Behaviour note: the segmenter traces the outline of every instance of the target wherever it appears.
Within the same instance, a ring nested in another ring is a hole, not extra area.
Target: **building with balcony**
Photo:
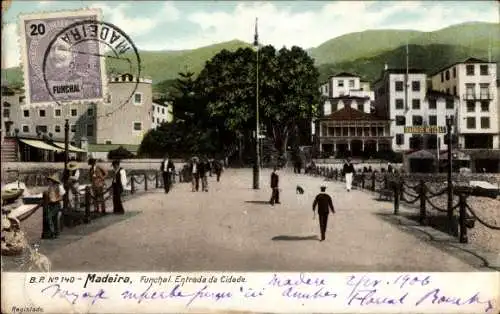
[[[498,90],[496,85],[497,75],[497,67],[496,63],[486,61],[474,58],[468,58],[467,60],[450,65],[438,71],[431,75],[432,87],[436,90],[459,97],[459,105],[457,113],[458,143],[459,147],[465,149],[499,149],[499,125],[500,123],[498,103]]]
[[[360,77],[356,75],[349,73],[343,72],[338,74],[330,76],[327,82],[326,82],[320,86],[320,91],[322,95],[327,97],[334,98],[344,96],[368,97],[372,102],[374,99],[374,93],[370,89],[370,84],[365,81],[361,81]]]
[[[328,111],[320,118],[315,123],[316,128],[315,132],[316,142],[321,153],[331,156],[338,155],[342,156],[349,155],[355,156],[370,155],[378,151],[384,151],[389,150],[391,146],[390,121],[381,118],[367,112],[355,108],[357,102],[341,100],[338,96],[338,102],[344,104],[336,110]],[[368,103],[370,98],[367,98]]]
[[[151,110],[152,128],[155,129],[160,125],[163,123],[169,123],[173,121],[173,103],[171,102],[165,102],[164,104],[158,103],[153,103],[152,106]]]
[[[435,149],[439,143],[444,143],[444,133],[430,134],[424,134],[418,131],[426,127],[431,127],[432,131],[443,129],[445,125],[446,116],[455,116],[458,103],[458,98],[427,89],[427,76],[424,70],[418,69],[390,69],[386,67],[383,72],[380,79],[374,83],[375,95],[375,114],[384,119],[390,120],[390,134],[392,138],[391,149],[399,152],[429,148]]]

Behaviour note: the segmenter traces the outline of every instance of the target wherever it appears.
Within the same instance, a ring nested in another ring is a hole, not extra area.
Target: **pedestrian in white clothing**
[[[355,173],[354,167],[351,162],[351,159],[348,157],[345,162],[343,166],[343,173],[345,177],[346,184],[346,188],[349,193],[352,188],[352,186],[354,171]]]

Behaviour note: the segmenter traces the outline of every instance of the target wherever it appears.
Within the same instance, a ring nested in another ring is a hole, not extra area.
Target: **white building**
[[[321,85],[320,90],[321,94],[328,97],[333,98],[344,96],[368,97],[372,102],[374,99],[374,95],[373,91],[370,91],[370,87],[369,82],[361,81],[359,76],[344,72],[329,77],[328,81]]]
[[[173,121],[173,106],[172,102],[165,102],[164,104],[154,103],[152,104],[151,113],[152,124],[152,128],[155,129],[160,125],[167,122],[168,123]]]
[[[466,149],[499,149],[499,124],[498,91],[496,86],[497,72],[497,68],[496,63],[489,62],[473,58],[467,60],[453,64],[442,69],[433,74],[431,78],[433,89],[457,96],[460,100],[457,120],[458,128],[458,139],[459,147]]]
[[[389,69],[385,68],[381,78],[374,83],[375,95],[376,95],[375,108],[377,116],[391,120],[390,134],[392,137],[392,149],[395,151],[401,151],[416,150],[426,148],[436,148],[438,141],[444,144],[444,133],[440,133],[436,135],[424,135],[416,133],[405,132],[405,127],[415,127],[420,128],[426,126],[430,126],[445,127],[446,116],[455,116],[456,109],[458,104],[458,99],[450,95],[428,91],[427,82],[427,76],[423,70],[415,69],[409,69],[408,72],[404,69]]]

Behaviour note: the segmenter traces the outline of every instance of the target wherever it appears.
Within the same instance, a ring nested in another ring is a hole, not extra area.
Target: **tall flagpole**
[[[255,21],[255,26],[254,45],[256,48],[256,122],[255,145],[255,162],[253,170],[253,189],[259,189],[260,167],[260,141],[259,134],[260,136],[259,125],[259,53],[258,30],[258,17]]]

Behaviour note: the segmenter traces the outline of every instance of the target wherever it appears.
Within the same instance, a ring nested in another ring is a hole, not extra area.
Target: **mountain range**
[[[471,22],[451,26],[443,29],[431,32],[425,32],[410,30],[370,30],[343,35],[329,40],[316,47],[307,49],[308,53],[314,58],[320,72],[320,80],[324,80],[329,76],[339,72],[351,72],[360,75],[364,80],[373,81],[377,79],[386,63],[390,68],[404,68],[406,64],[406,45],[408,45],[410,67],[422,69],[431,72],[449,64],[463,60],[469,57],[490,60],[496,62],[500,61],[500,24],[495,23]],[[174,51],[140,51],[144,76],[150,76],[157,87],[159,83],[177,78],[179,72],[189,71],[197,73],[202,69],[206,61],[223,49],[233,51],[241,47],[251,47],[250,43],[237,40],[230,41],[190,50]],[[22,85],[22,75],[20,67],[6,69],[3,75],[11,85]],[[118,72],[122,70],[119,64],[112,62],[107,62],[107,69]]]

